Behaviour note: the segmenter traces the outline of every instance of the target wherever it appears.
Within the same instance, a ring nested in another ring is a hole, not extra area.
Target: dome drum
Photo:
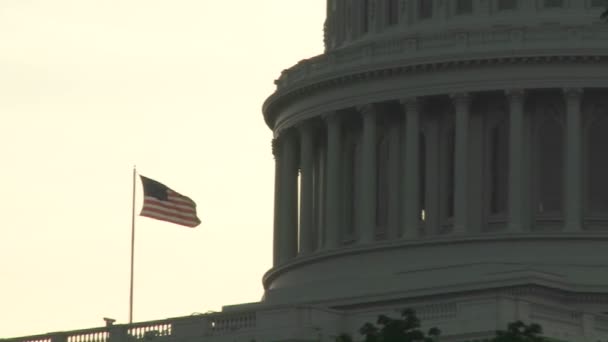
[[[583,243],[608,240],[608,181],[604,176],[608,171],[600,146],[608,146],[608,106],[605,89],[550,88],[546,89],[516,89],[406,97],[344,108],[306,119],[281,130],[274,140],[278,190],[275,218],[275,264],[265,277],[266,301],[280,301],[281,293],[313,298],[357,295],[355,286],[346,286],[360,273],[385,272],[397,288],[413,283],[405,274],[427,271],[429,279],[451,279],[440,270],[450,261],[474,264],[473,259],[459,260],[472,252],[480,261],[499,250],[518,249],[518,253],[500,253],[501,257],[482,272],[504,269],[500,265],[516,265],[519,270],[529,269],[548,274],[564,262],[554,250],[545,254],[557,256],[539,267],[536,259],[544,246],[566,251],[567,255],[588,255],[570,268],[559,270],[570,287],[577,276],[591,278],[596,272],[584,265],[594,263],[596,253],[586,254]],[[383,269],[390,260],[405,260],[397,269]],[[347,288],[332,294],[331,284],[340,284]],[[426,265],[423,261],[430,256],[438,264]],[[366,285],[371,287],[383,276],[378,275]],[[403,265],[419,267],[418,271],[403,269]],[[525,253],[522,245],[535,242]],[[470,266],[464,274],[480,270]],[[401,284],[394,274],[408,280]],[[480,279],[481,274],[469,274],[473,279]],[[319,288],[312,292],[307,284]]]

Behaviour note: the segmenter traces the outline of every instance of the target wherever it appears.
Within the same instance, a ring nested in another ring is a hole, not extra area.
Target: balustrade
[[[189,338],[208,336],[215,336],[237,331],[256,328],[256,311],[248,311],[232,313],[213,313],[189,316],[159,321],[142,322],[130,324],[118,324],[97,328],[53,333],[42,335],[5,339],[0,339],[3,342],[131,342],[140,341],[153,342],[157,340],[165,342],[178,341],[183,341]]]

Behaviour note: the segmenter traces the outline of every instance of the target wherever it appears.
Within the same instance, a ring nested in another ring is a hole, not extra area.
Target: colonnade
[[[378,120],[387,110],[383,103],[372,103],[326,114],[319,118],[305,120],[292,127],[282,130],[273,142],[275,162],[274,266],[280,265],[298,256],[320,251],[336,249],[346,244],[371,244],[378,238],[377,218],[379,207],[376,200],[379,187]],[[473,184],[481,182],[471,168],[478,156],[473,154],[485,140],[475,138],[476,133],[472,119],[472,101],[485,93],[459,93],[441,97],[453,122],[453,142],[452,160],[447,164],[438,161],[439,152],[432,152],[434,145],[428,142],[446,132],[425,124],[432,114],[428,108],[437,97],[410,97],[392,101],[391,113],[400,117],[388,125],[399,129],[388,156],[387,167],[392,176],[388,182],[388,239],[416,239],[420,237],[422,225],[435,226],[440,219],[440,197],[453,196],[448,216],[451,226],[447,235],[463,235],[483,232],[472,214],[480,209],[471,199],[475,192]],[[508,161],[507,208],[503,232],[516,233],[530,230],[531,221],[530,182],[529,162],[532,157],[525,139],[529,131],[526,106],[527,92],[521,88],[501,92],[508,120]],[[575,232],[583,230],[582,121],[582,89],[560,89],[564,112],[564,153],[562,231]],[[357,164],[344,165],[345,121],[356,117],[362,128],[358,137]],[[345,198],[343,178],[348,167],[356,166],[355,190],[348,192],[353,198]],[[452,181],[445,183],[449,189],[440,194],[437,189],[441,184],[438,176],[445,167],[452,168]],[[345,201],[353,201],[353,227],[343,227]],[[355,230],[349,240],[345,240],[345,230]],[[440,233],[427,228],[425,235],[436,235]]]

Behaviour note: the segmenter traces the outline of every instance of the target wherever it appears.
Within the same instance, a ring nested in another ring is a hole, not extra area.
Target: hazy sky
[[[0,2],[0,148],[2,152],[0,251],[0,338],[102,326],[104,317],[113,317],[120,323],[128,322],[128,311],[132,167],[136,163],[138,171],[196,200],[202,224],[194,230],[138,216],[136,237],[135,322],[219,310],[222,305],[256,301],[262,297],[261,277],[271,264],[273,174],[274,169],[270,146],[271,132],[264,124],[260,105],[274,90],[273,82],[283,70],[301,59],[321,53],[325,0],[5,0]],[[141,188],[138,182],[136,211],[141,207]]]

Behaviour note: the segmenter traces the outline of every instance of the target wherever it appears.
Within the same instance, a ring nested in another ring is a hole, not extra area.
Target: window
[[[448,171],[446,175],[447,179],[447,188],[446,190],[447,194],[447,209],[446,207],[447,218],[451,218],[454,216],[455,176],[455,131],[454,127],[451,127],[448,137],[447,146],[447,156],[446,160],[447,164],[447,171]]]
[[[344,23],[345,27],[345,38],[348,40],[352,39],[353,34],[352,29],[352,22],[353,24],[352,15],[352,11],[350,3],[347,3],[346,7],[346,11]]]
[[[342,163],[343,161],[342,180],[342,195],[343,193],[342,208],[343,230],[341,234],[343,240],[348,243],[354,241],[356,229],[356,214],[357,200],[358,196],[357,191],[359,191],[357,184],[360,177],[360,127],[359,122],[351,121],[344,124],[344,130],[345,140],[343,146]]]
[[[591,214],[608,213],[608,179],[606,175],[608,175],[608,158],[606,158],[606,146],[608,146],[608,134],[606,134],[608,127],[608,113],[596,113],[595,119],[589,123],[587,133],[587,209]]]
[[[432,0],[418,0],[418,15],[420,19],[424,19],[431,18],[432,16],[433,8],[433,4]]]
[[[419,132],[419,158],[418,162],[419,168],[419,198],[420,220],[425,222],[426,202],[426,141],[423,132]]]
[[[506,10],[515,10],[517,6],[517,1],[515,0],[498,0],[497,7],[497,8],[499,11]]]
[[[472,0],[457,0],[456,3],[456,7],[455,11],[457,15],[470,14],[473,12],[473,5]]]
[[[556,117],[555,113],[549,111],[542,114],[542,120],[537,129],[537,156],[535,159],[537,163],[536,182],[537,180],[536,212],[540,214],[562,213],[563,173],[564,162],[563,153],[563,127]]]
[[[386,8],[387,10],[386,17],[387,15],[387,24],[388,26],[392,26],[397,24],[399,19],[399,0],[388,0],[388,3]]]
[[[544,0],[544,7],[547,8],[558,8],[563,7],[563,0]]]
[[[361,7],[360,11],[361,15],[361,30],[362,34],[368,33],[369,29],[368,11],[369,9],[369,0],[362,0],[361,3]]]
[[[314,172],[313,179],[314,185],[313,189],[314,193],[313,198],[313,210],[314,214],[313,235],[314,237],[312,246],[313,250],[316,250],[323,245],[323,238],[325,215],[326,172],[326,147],[325,134],[321,134],[317,136],[318,141],[316,145],[315,154]]]
[[[489,159],[490,163],[489,168],[489,198],[490,214],[504,214],[507,212],[508,190],[508,176],[509,152],[508,121],[504,120],[493,126],[489,133]]]

